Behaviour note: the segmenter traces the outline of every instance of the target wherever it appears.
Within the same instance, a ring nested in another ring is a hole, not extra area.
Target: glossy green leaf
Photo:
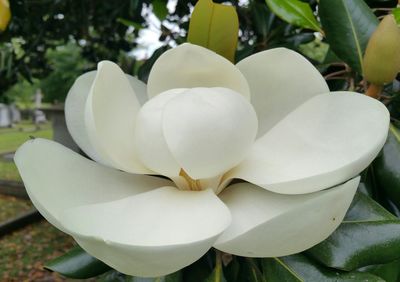
[[[289,23],[297,26],[314,30],[322,32],[321,28],[313,13],[313,12],[309,4],[298,0],[265,0],[271,10],[279,17],[283,20]]]
[[[386,264],[374,265],[364,267],[358,270],[362,272],[367,272],[375,275],[380,277],[386,281],[387,282],[396,282],[400,281],[400,260],[397,260]]]
[[[105,264],[101,261],[91,256],[78,246],[71,250],[67,253],[49,262],[45,266],[45,268],[58,273],[69,278],[81,279],[85,279],[93,277],[102,274],[111,269],[108,265]]]
[[[400,209],[400,130],[393,125],[391,125],[390,128],[388,138],[380,156],[375,160],[374,165],[376,177],[376,180],[379,186],[384,190],[394,204],[395,203]]]
[[[400,220],[390,213],[369,197],[361,193],[357,193],[347,214],[343,222],[333,234],[329,238],[317,245],[307,251],[307,253],[321,263],[327,266],[348,271],[369,265],[386,263],[400,258]]]
[[[213,3],[211,0],[199,0],[196,4],[190,20],[188,35],[188,42],[205,47],[223,56],[233,62],[237,45],[239,28],[238,16],[234,7],[220,4]]]
[[[363,0],[320,0],[319,9],[320,18],[327,40],[335,54],[348,64],[348,65],[361,74],[362,72],[363,56],[368,42],[371,35],[378,25],[378,20],[371,10]]]
[[[392,12],[398,25],[400,25],[400,8],[396,8],[392,10]]]
[[[268,282],[282,282],[280,281],[293,282],[319,281],[330,282],[358,281],[381,282],[385,281],[379,277],[369,273],[353,272],[346,273],[348,272],[337,271],[321,266],[301,253],[294,255],[278,258],[273,258],[263,259],[263,268],[265,277]]]

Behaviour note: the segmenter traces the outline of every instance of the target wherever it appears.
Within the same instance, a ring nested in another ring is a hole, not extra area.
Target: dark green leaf
[[[226,266],[225,271],[224,273],[227,281],[232,282],[242,282],[242,280],[240,280],[239,275],[242,265],[239,261],[239,258],[235,256],[232,256],[232,261]]]
[[[279,17],[283,20],[289,23],[297,26],[314,30],[322,32],[321,28],[313,13],[313,12],[309,4],[303,2],[298,0],[265,0],[271,10]]]
[[[371,273],[382,278],[383,279],[387,282],[398,282],[400,279],[400,260],[397,260],[387,264],[375,265],[367,266],[360,269],[358,271]]]
[[[249,282],[267,282],[266,279],[260,269],[258,265],[256,260],[252,258],[246,258],[246,260],[241,264],[244,264],[244,273],[247,278],[246,280]]]
[[[180,273],[179,271],[172,274],[166,276],[153,278],[149,278],[133,277],[128,277],[130,278],[125,281],[127,282],[180,282],[182,281],[182,277],[181,272]]]
[[[98,278],[96,281],[103,282],[182,282],[182,274],[180,271],[170,274],[166,276],[151,278],[136,277],[130,276],[120,273],[119,272],[115,270],[111,270]]]
[[[150,71],[155,62],[168,48],[167,46],[163,46],[154,51],[154,52],[150,58],[141,66],[140,67],[138,71],[138,78],[143,81],[146,82],[147,82]]]
[[[218,251],[216,251],[216,261],[215,266],[212,272],[204,281],[207,282],[226,282],[226,279],[225,279],[222,267],[222,253]]]
[[[101,261],[91,256],[78,246],[67,253],[47,263],[45,267],[47,269],[61,274],[69,278],[81,279],[85,279],[93,277],[102,274],[111,269],[108,265],[105,264]]]
[[[111,270],[96,278],[96,281],[99,282],[126,282],[126,275],[123,274],[115,270]]]
[[[335,54],[343,60],[358,72],[362,74],[362,61],[366,46],[371,35],[378,25],[378,20],[370,9],[363,0],[321,0],[319,6],[319,12],[320,18],[327,40]]]
[[[167,1],[159,0],[153,0],[155,1],[151,1],[153,7],[153,11],[154,13],[161,21],[165,19],[168,14],[167,3]]]
[[[237,45],[239,28],[238,16],[234,7],[220,4],[213,3],[211,0],[199,0],[196,5],[192,14],[189,27],[188,36],[188,42],[210,49],[233,62]]]
[[[390,128],[388,138],[381,155],[376,160],[374,163],[375,172],[376,174],[376,180],[380,188],[384,190],[389,197],[391,201],[397,205],[400,209],[400,131],[395,126],[391,125]]]
[[[266,4],[265,3],[253,2],[251,8],[251,15],[253,16],[254,26],[256,33],[261,36],[264,41],[267,37],[271,30],[273,22],[274,22],[275,16],[274,14],[270,12]]]
[[[209,259],[212,253],[214,252],[208,252],[207,254],[194,263],[186,267],[182,270],[183,272],[183,281],[198,282],[203,282],[211,275],[213,262],[212,264],[209,260]]]
[[[237,50],[235,57],[235,61],[238,62],[247,57],[253,54],[254,50],[255,50],[255,46],[254,45],[250,45],[246,44],[241,49]]]
[[[278,258],[263,259],[263,268],[266,280],[270,282],[282,282],[280,281],[293,282],[319,281],[330,282],[359,281],[383,282],[384,280],[372,274],[357,272],[350,272],[348,273],[340,271],[336,271],[333,269],[326,268],[319,265],[315,262],[302,254],[294,255]]]
[[[226,280],[224,276],[221,268],[217,268],[217,266],[213,271],[210,276],[209,275],[205,281],[206,282],[226,282]]]
[[[339,269],[348,270],[353,270],[368,265],[386,263],[400,258],[400,220],[390,213],[369,197],[358,192],[343,222],[333,234],[329,238],[307,251],[307,253],[318,261],[327,266]]]
[[[128,27],[132,27],[138,30],[142,29],[144,27],[140,24],[126,19],[120,18],[118,18],[117,21],[118,22]]]

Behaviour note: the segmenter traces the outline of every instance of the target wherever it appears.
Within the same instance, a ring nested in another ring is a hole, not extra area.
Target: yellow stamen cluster
[[[188,185],[190,191],[201,191],[201,185],[200,180],[195,180],[190,177],[183,169],[181,169],[179,175],[182,177],[187,181]]]

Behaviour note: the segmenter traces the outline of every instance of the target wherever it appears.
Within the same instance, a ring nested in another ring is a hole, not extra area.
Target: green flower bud
[[[0,0],[0,31],[4,31],[6,28],[10,20],[11,16],[11,14],[8,0]]]
[[[393,81],[400,69],[400,30],[393,15],[388,15],[383,19],[369,40],[363,61],[363,70],[365,79],[371,83],[379,85]]]

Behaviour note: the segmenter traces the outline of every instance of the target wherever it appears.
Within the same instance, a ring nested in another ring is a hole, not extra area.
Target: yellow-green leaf
[[[11,14],[10,10],[9,1],[7,0],[0,0],[0,31],[4,31],[6,28],[11,18]]]
[[[239,26],[238,16],[234,7],[220,4],[213,3],[211,0],[199,0],[196,5],[192,14],[188,34],[188,42],[207,48],[223,56],[233,62],[237,45]]]

